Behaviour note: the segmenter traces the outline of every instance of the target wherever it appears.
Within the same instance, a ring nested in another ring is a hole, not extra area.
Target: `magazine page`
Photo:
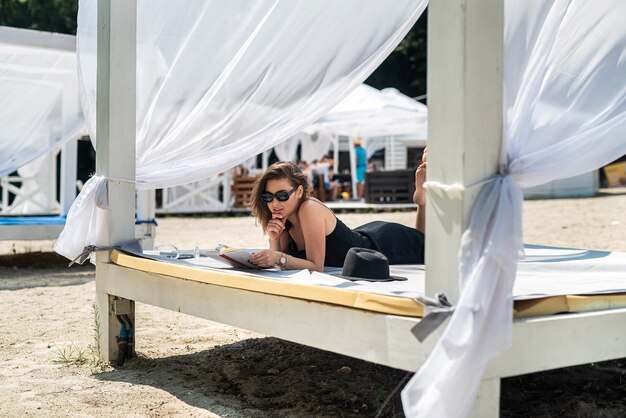
[[[240,268],[255,269],[261,269],[261,268],[251,263],[249,260],[251,256],[254,252],[259,251],[259,249],[241,248],[235,248],[224,246],[219,251],[219,256],[226,262],[234,267]]]

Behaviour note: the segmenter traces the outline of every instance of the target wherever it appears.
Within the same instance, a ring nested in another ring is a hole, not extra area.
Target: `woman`
[[[422,264],[424,257],[424,214],[425,193],[423,187],[426,169],[426,153],[416,173],[416,189],[414,200],[418,206],[416,229],[394,223],[378,221],[369,223],[351,230],[335,216],[333,212],[321,202],[311,196],[312,186],[307,176],[293,163],[281,162],[273,164],[255,184],[251,198],[252,213],[269,236],[270,249],[257,252],[251,256],[250,261],[262,268],[278,266],[283,269],[307,269],[313,271],[323,271],[325,266],[342,267],[347,251],[353,247],[362,247],[377,250],[386,255],[391,264]]]

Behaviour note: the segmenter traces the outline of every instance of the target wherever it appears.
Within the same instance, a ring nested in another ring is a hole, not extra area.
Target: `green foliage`
[[[101,322],[98,308],[96,304],[92,304],[93,325],[92,323],[93,337],[92,343],[85,348],[81,348],[72,341],[69,346],[59,347],[55,345],[56,355],[54,362],[66,365],[78,365],[89,364],[93,373],[102,372],[109,366],[102,358],[100,344],[100,336]]]
[[[395,87],[404,94],[409,96],[414,97],[426,94],[427,46],[427,13],[425,11],[398,46],[370,77],[365,82],[365,83],[379,89],[390,87]]]
[[[69,346],[64,347],[60,348],[55,345],[55,348],[57,352],[57,357],[54,362],[67,365],[74,364],[82,364],[88,361],[86,356],[87,350],[79,348],[76,344],[72,342]]]
[[[78,0],[0,0],[0,25],[70,34],[75,34],[77,25],[76,20],[78,5]]]

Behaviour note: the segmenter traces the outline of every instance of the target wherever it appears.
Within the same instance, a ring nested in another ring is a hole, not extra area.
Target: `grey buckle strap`
[[[82,265],[89,257],[93,253],[97,251],[108,251],[116,248],[128,251],[136,251],[141,252],[142,250],[141,245],[139,240],[135,239],[122,244],[121,246],[103,246],[89,245],[85,247],[82,252],[69,263],[68,267],[70,267],[74,264],[77,263]]]
[[[94,245],[89,245],[84,247],[83,251],[69,263],[68,267],[70,267],[74,264],[77,263],[81,265],[88,259],[93,252],[100,251],[109,250],[114,247],[101,247]]]
[[[454,308],[443,292],[439,294],[436,294],[436,299],[423,296],[419,296],[413,299],[424,307],[426,314],[419,323],[417,323],[411,330],[411,332],[421,343],[444,322],[454,312]]]

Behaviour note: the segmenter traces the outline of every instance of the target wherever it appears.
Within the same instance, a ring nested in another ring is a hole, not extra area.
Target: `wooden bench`
[[[323,180],[323,176],[321,175],[317,175],[315,180],[313,182],[313,186],[312,195],[316,198],[322,202],[324,202],[328,199],[327,197],[327,193],[324,187]]]
[[[365,197],[367,203],[412,203],[415,190],[415,170],[411,169],[404,169],[402,170],[368,172],[365,176]]]
[[[249,208],[250,200],[254,184],[257,181],[258,177],[234,177],[233,182],[232,191],[234,199],[234,208]]]

